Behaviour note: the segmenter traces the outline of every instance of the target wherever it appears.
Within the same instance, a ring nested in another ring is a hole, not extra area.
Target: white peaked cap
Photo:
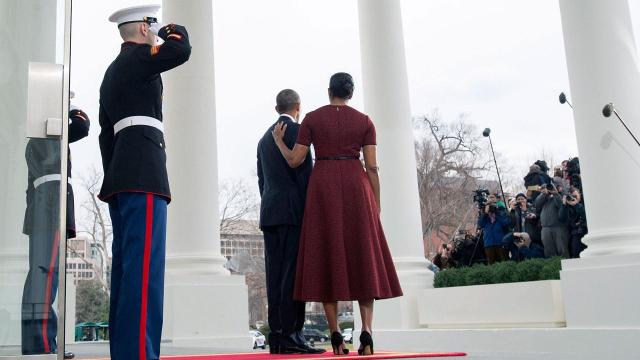
[[[111,22],[117,23],[119,26],[125,23],[134,22],[141,22],[145,21],[145,18],[157,18],[157,14],[162,6],[155,4],[150,5],[144,5],[129,7],[118,10],[111,15],[108,19]]]

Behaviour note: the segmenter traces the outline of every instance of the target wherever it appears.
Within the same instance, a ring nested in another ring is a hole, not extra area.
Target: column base
[[[633,253],[640,253],[640,228],[635,228],[617,229],[614,231],[608,230],[597,232],[590,232],[585,236],[583,240],[588,247],[581,255],[582,258],[590,258],[595,256],[614,255],[621,255]]]
[[[613,255],[592,257],[581,259],[563,260],[561,275],[563,296],[565,307],[567,327],[574,328],[580,328],[611,329],[620,328],[640,330],[640,312],[635,310],[640,302],[640,288],[636,285],[640,275],[640,254],[628,254],[626,255]]]
[[[473,359],[513,359],[578,360],[625,359],[634,359],[637,354],[637,340],[640,336],[640,330],[634,329],[619,330],[603,329],[522,329],[457,329],[435,330],[429,329],[407,330],[374,330],[373,336],[376,349],[392,351],[415,352],[465,352]]]
[[[197,274],[182,272],[167,273],[165,284],[163,341],[177,347],[211,347],[225,349],[250,349],[251,343],[248,333],[249,328],[248,307],[248,292],[244,276],[224,274]]]

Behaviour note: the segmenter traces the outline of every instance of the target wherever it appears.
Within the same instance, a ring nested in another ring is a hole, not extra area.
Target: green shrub
[[[544,266],[539,259],[531,259],[533,260],[524,261],[519,264],[515,269],[515,277],[517,282],[521,282],[532,281],[540,280],[539,276],[541,268]]]
[[[561,269],[561,258],[552,258],[548,259],[533,259],[520,262],[506,261],[487,266],[483,264],[477,264],[471,267],[466,267],[443,270],[436,274],[434,281],[434,287],[439,288],[463,286],[518,282],[548,280],[556,280],[560,278],[559,274]]]
[[[540,278],[543,280],[559,280],[560,278],[561,262],[561,258],[557,257],[549,260],[551,261],[546,262],[540,271]]]
[[[510,261],[504,261],[494,265],[492,270],[493,272],[493,283],[510,283],[518,281],[516,275],[515,277],[516,271],[517,263]]]
[[[480,264],[471,267],[465,277],[466,279],[466,285],[477,285],[490,284],[494,283],[493,267]]]

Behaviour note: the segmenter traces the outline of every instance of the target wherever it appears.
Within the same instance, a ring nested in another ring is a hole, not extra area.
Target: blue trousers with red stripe
[[[37,229],[30,235],[29,270],[23,290],[21,319],[22,325],[22,354],[27,355],[56,353],[57,349],[56,339],[57,333],[57,317],[52,305],[56,297],[58,286],[58,250],[60,239],[55,220],[47,214],[43,214],[44,220],[52,223],[49,230]]]
[[[113,229],[111,290],[109,322],[111,359],[115,360],[152,359],[159,359],[163,317],[164,274],[167,207],[166,199],[157,195],[142,193],[119,193],[108,203]]]
[[[25,220],[26,228],[29,235],[29,269],[23,290],[21,316],[22,354],[29,355],[55,353],[57,349],[57,318],[56,313],[52,305],[56,298],[58,288],[59,252],[59,247],[61,239],[59,229],[59,182],[50,182],[40,185],[32,194]]]

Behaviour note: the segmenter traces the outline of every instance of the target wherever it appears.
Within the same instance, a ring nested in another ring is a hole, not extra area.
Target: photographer
[[[560,210],[559,215],[560,221],[564,222],[569,227],[570,237],[569,246],[570,256],[573,258],[578,258],[580,254],[587,246],[582,241],[582,239],[588,232],[585,209],[583,204],[581,202],[581,194],[578,188],[572,187],[570,194],[563,197],[562,201],[563,205]]]
[[[519,262],[524,260],[544,257],[544,249],[540,244],[533,243],[528,233],[524,232],[515,232],[505,236],[503,240],[505,248],[509,251],[511,260]]]
[[[478,219],[478,227],[482,229],[483,235],[485,253],[488,264],[492,264],[496,262],[507,260],[508,258],[506,249],[504,249],[502,241],[506,233],[505,228],[510,225],[510,220],[504,209],[499,207],[494,203],[489,202],[484,207],[480,213]]]
[[[541,238],[544,248],[545,257],[561,256],[565,258],[570,257],[569,246],[569,236],[566,224],[560,220],[559,214],[562,206],[562,198],[553,184],[547,183],[541,189],[541,193],[536,199],[534,203],[536,208],[540,213],[540,222],[542,227],[541,234]]]
[[[493,193],[488,196],[488,203],[490,204],[494,204],[503,210],[504,210],[508,209],[501,195],[497,192]]]
[[[559,167],[554,168],[554,173],[553,182],[557,188],[559,193],[563,195],[568,195],[570,192],[570,181],[564,177],[564,172],[562,166],[557,166]]]
[[[539,223],[539,218],[534,207],[528,200],[525,194],[519,193],[515,199],[515,203],[510,212],[512,227],[514,232],[523,232],[527,233],[532,241],[542,246],[540,229],[538,225]]]
[[[434,257],[432,261],[433,264],[438,267],[439,270],[442,270],[456,267],[457,263],[453,260],[452,255],[453,249],[452,245],[448,244],[442,244],[439,249],[438,252]]]
[[[578,157],[575,157],[568,160],[566,164],[566,177],[569,181],[570,185],[578,189],[582,192],[582,184],[580,170],[580,166]]]
[[[548,169],[546,162],[539,160],[531,166],[528,174],[524,178],[524,185],[527,190],[527,197],[533,201],[539,196],[542,185],[551,183],[551,179],[546,172]],[[544,164],[544,168],[540,166]]]

